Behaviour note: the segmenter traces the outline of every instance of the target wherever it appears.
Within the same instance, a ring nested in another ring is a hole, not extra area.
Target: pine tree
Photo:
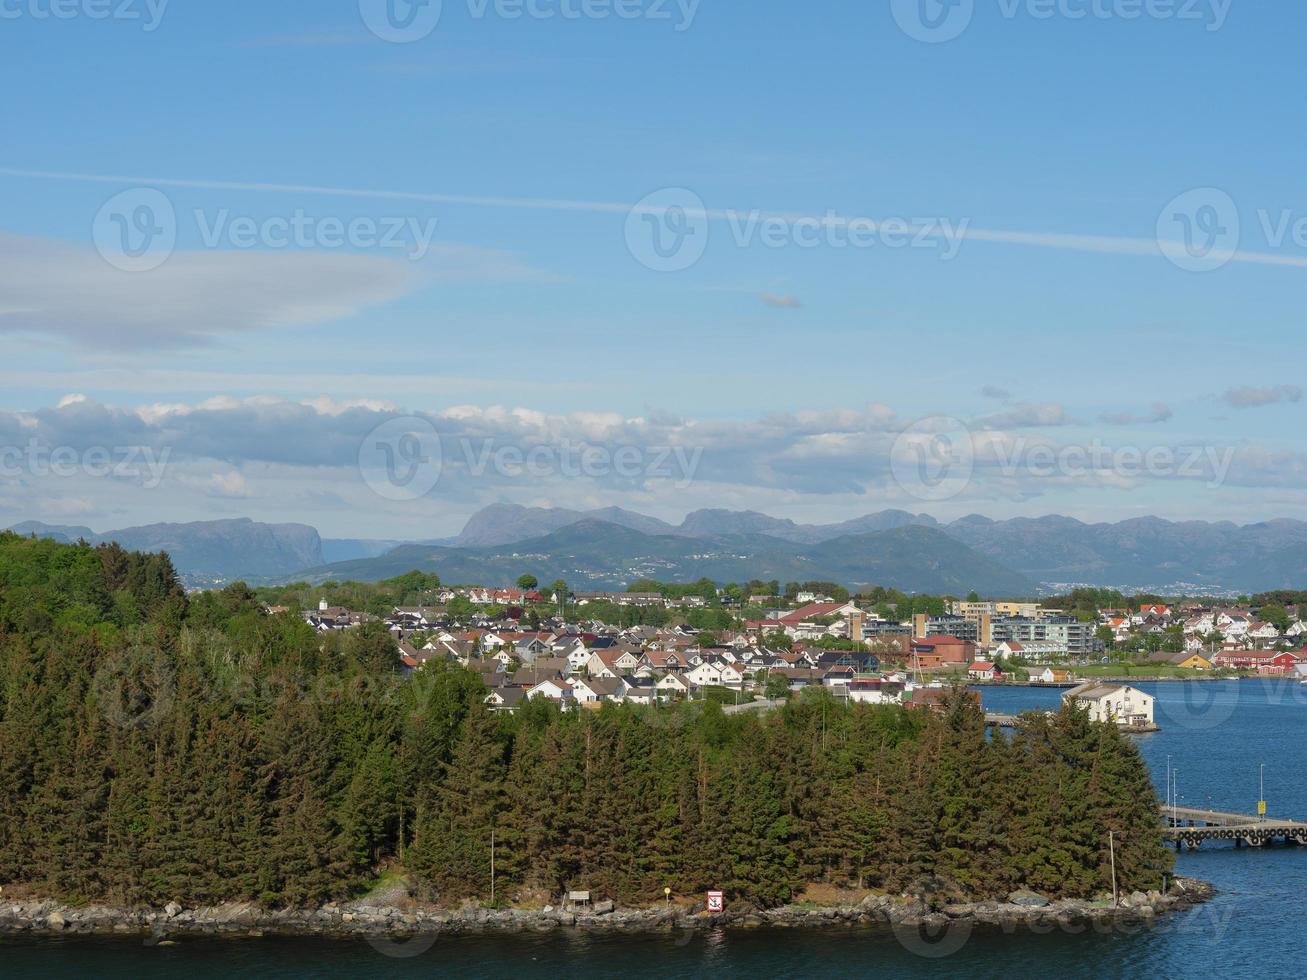
[[[490,841],[498,813],[502,809],[505,747],[500,740],[496,720],[479,705],[468,712],[461,737],[438,785],[428,788],[408,864],[432,883],[443,901],[488,896],[490,889]]]

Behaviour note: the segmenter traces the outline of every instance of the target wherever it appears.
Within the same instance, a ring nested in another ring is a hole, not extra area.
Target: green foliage
[[[255,900],[272,907],[307,906],[354,895],[398,859],[445,904],[489,897],[491,841],[495,842],[497,896],[581,888],[626,902],[655,902],[667,886],[682,894],[721,887],[736,901],[768,906],[788,901],[810,881],[901,890],[937,874],[974,898],[998,897],[1022,883],[1056,896],[1089,896],[1110,886],[1106,834],[1115,834],[1118,877],[1124,889],[1157,887],[1170,859],[1160,840],[1155,794],[1137,751],[1115,730],[1074,711],[1025,719],[1012,739],[987,735],[978,707],[959,693],[942,713],[838,703],[825,691],[806,691],[776,712],[727,715],[715,700],[647,709],[628,705],[565,713],[539,700],[510,716],[489,715],[478,675],[436,663],[403,680],[394,670],[394,644],[381,630],[362,628],[320,636],[293,616],[265,616],[258,596],[241,584],[186,600],[165,558],[0,535],[0,878],[55,898],[151,905]]]

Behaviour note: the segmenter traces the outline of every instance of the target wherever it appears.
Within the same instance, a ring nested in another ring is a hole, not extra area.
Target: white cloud
[[[1303,389],[1297,385],[1282,384],[1269,387],[1238,387],[1227,390],[1222,396],[1223,400],[1232,407],[1240,409],[1259,407],[1286,402],[1297,403],[1303,398]]]
[[[997,429],[1074,425],[1074,420],[1068,414],[1063,406],[1057,403],[1047,402],[1035,404],[1024,403],[1016,405],[1006,411],[980,419],[977,424],[982,427]]]
[[[229,335],[322,323],[353,316],[429,285],[515,281],[547,282],[553,279],[513,254],[492,249],[446,245],[431,246],[422,262],[336,251],[177,251],[155,270],[133,273],[114,268],[93,250],[60,242],[0,232],[0,334],[59,336],[84,348],[132,350],[202,346]]]
[[[1160,402],[1153,404],[1148,414],[1137,414],[1127,411],[1112,413],[1105,413],[1100,420],[1108,424],[1123,426],[1149,424],[1164,422],[1170,420],[1173,416],[1173,411],[1168,405]]]
[[[316,523],[420,538],[440,535],[473,510],[493,500],[548,501],[559,506],[620,505],[657,512],[712,506],[801,509],[842,508],[845,515],[888,506],[920,511],[924,504],[895,483],[889,467],[891,449],[910,423],[885,405],[781,413],[747,420],[694,419],[649,410],[637,417],[608,412],[554,414],[499,405],[459,406],[421,416],[439,433],[443,468],[435,491],[418,501],[391,502],[371,493],[359,469],[359,451],[379,425],[409,413],[384,401],[336,399],[327,395],[300,401],[261,396],[121,407],[78,398],[32,412],[0,412],[0,447],[68,447],[80,455],[93,448],[141,447],[168,465],[156,493],[129,479],[52,478],[26,472],[0,484],[1,508],[16,520],[65,513],[88,513],[87,521],[108,527],[166,519],[195,519],[213,514]],[[1011,428],[997,428],[994,415],[971,426],[975,473],[956,503],[987,512],[1000,502],[1086,498],[1074,495],[1110,493],[1121,499],[1145,486],[1188,485],[1218,501],[1221,488],[1208,486],[1219,463],[1226,488],[1307,489],[1307,454],[1280,448],[1243,445],[1200,457],[1189,467],[1190,448],[1153,441],[1103,447],[1103,459],[1027,425],[1056,425],[1066,415],[1061,406],[1017,406]],[[637,472],[578,470],[554,464],[592,450],[611,460],[622,451],[635,454]],[[501,450],[519,459],[537,451],[548,464],[542,474],[484,462]],[[1165,449],[1177,465],[1163,472],[1140,467],[1152,449]],[[1124,467],[1110,465],[1117,458],[1135,461]],[[84,505],[94,500],[96,520]]]

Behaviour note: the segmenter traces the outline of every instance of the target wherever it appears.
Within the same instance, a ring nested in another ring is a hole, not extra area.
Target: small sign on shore
[[[707,894],[707,901],[706,908],[709,913],[719,913],[724,911],[724,897],[722,891],[709,891]]]

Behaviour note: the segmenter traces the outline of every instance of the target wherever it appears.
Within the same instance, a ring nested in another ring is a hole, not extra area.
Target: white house
[[[710,686],[720,686],[724,683],[723,678],[723,666],[710,661],[704,661],[689,672],[687,676],[690,682],[697,687]]]
[[[621,683],[619,679],[606,677],[600,678],[592,677],[585,679],[574,679],[571,684],[574,697],[578,704],[584,704],[608,700],[615,700],[621,691]]]
[[[1154,697],[1130,686],[1087,682],[1063,693],[1063,701],[1072,703],[1087,710],[1092,721],[1110,722],[1126,728],[1146,728],[1154,725]]]
[[[527,690],[526,698],[542,697],[558,702],[565,706],[573,704],[575,699],[571,684],[568,680],[551,679],[540,682]]]
[[[584,664],[585,672],[593,677],[606,677],[617,679],[636,670],[641,661],[641,655],[630,651],[607,649],[592,652]]]
[[[745,677],[745,672],[739,664],[728,662],[720,665],[720,673],[721,679],[720,683],[729,687],[739,687],[743,685]]]
[[[657,680],[656,686],[659,696],[665,697],[676,696],[684,696],[689,694],[691,689],[690,681],[681,674],[672,672],[666,674]]]

